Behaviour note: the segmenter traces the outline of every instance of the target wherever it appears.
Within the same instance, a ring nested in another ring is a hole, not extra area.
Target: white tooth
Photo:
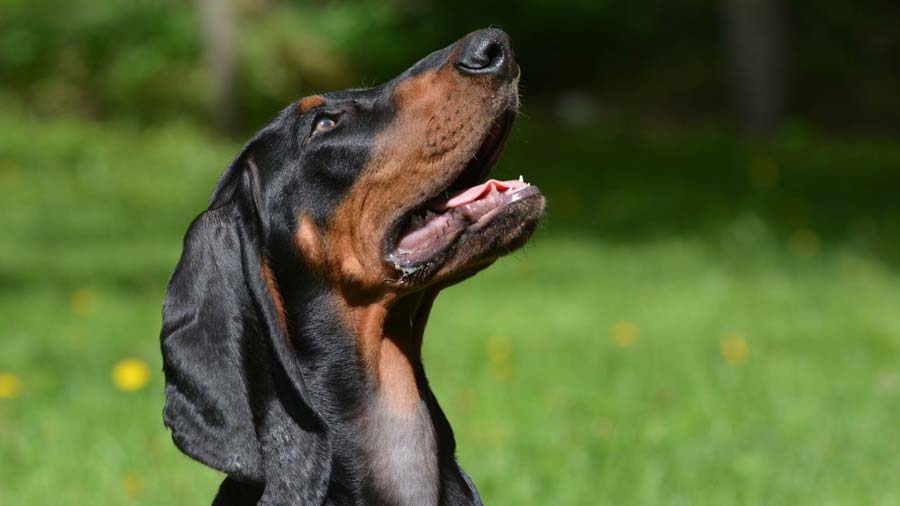
[[[520,175],[519,178],[519,182],[524,182],[524,179],[522,175]]]

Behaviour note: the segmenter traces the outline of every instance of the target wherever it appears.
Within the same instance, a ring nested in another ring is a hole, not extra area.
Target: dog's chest
[[[399,412],[382,399],[376,399],[367,409],[361,420],[362,445],[371,475],[371,489],[378,497],[379,503],[392,506],[434,506],[438,505],[439,485],[439,470],[436,439],[430,415],[424,402],[420,402],[416,409],[408,412]]]

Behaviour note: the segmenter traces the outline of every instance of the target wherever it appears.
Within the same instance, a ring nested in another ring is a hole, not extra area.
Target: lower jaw
[[[475,223],[467,227],[467,231],[476,232],[485,227],[495,217],[511,205],[530,197],[540,195],[539,189],[535,186],[529,186],[514,193],[512,199],[503,205],[495,208],[479,218]]]
[[[500,215],[515,205],[519,205],[527,199],[541,198],[540,191],[534,186],[530,191],[524,192],[515,200],[493,209],[480,217],[474,222],[455,232],[446,245],[423,257],[417,258],[411,258],[395,250],[387,255],[386,259],[388,263],[401,273],[401,281],[409,283],[420,281],[432,277],[453,260],[461,243],[486,228]],[[471,260],[453,270],[461,272],[480,268],[525,242],[527,238],[520,241],[515,236],[510,242],[519,243],[515,247],[493,255],[487,250],[478,252],[471,256]],[[523,215],[523,224],[530,219]]]

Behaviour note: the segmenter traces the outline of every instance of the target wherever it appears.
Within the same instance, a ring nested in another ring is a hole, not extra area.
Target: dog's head
[[[431,287],[443,287],[468,276],[523,244],[535,227],[545,203],[538,189],[520,180],[486,180],[505,143],[517,111],[519,71],[507,35],[498,29],[474,32],[447,48],[431,54],[383,86],[304,97],[284,110],[250,140],[219,181],[206,212],[197,219],[186,237],[183,257],[171,281],[164,308],[163,345],[167,383],[166,420],[179,446],[188,454],[241,480],[264,481],[266,442],[260,440],[260,413],[281,408],[295,419],[309,416],[309,426],[291,433],[295,438],[312,437],[321,421],[313,406],[300,402],[295,406],[265,407],[278,393],[280,378],[305,400],[307,390],[289,338],[291,321],[279,288],[284,272],[302,269],[307,278],[331,287],[353,304],[390,294],[400,297]],[[253,398],[260,384],[269,386],[262,398]]]
[[[245,149],[238,162],[226,174],[214,198],[213,206],[230,199],[235,178],[251,171],[270,240],[293,243],[302,261],[340,285],[368,293],[386,290],[413,290],[448,279],[490,261],[522,244],[536,224],[544,203],[537,188],[520,181],[486,182],[489,171],[498,158],[514,121],[518,102],[518,68],[507,36],[500,30],[492,29],[473,33],[451,46],[433,53],[390,82],[379,87],[307,96],[278,115]]]

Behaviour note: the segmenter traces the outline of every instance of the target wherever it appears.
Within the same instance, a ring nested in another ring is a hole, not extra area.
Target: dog
[[[216,184],[207,210],[194,220],[185,236],[182,256],[170,280],[164,301],[161,346],[166,380],[164,422],[181,452],[226,474],[213,505],[316,505],[457,506],[482,504],[473,483],[456,463],[454,435],[426,380],[420,353],[427,317],[440,290],[467,278],[528,241],[543,212],[546,201],[537,187],[520,180],[485,180],[504,147],[518,108],[519,69],[506,32],[492,28],[471,33],[445,49],[434,52],[391,81],[381,86],[308,96],[285,108],[247,142]]]

